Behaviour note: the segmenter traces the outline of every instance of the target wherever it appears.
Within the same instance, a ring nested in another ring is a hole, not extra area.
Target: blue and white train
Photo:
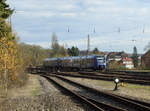
[[[104,55],[93,55],[89,56],[75,56],[71,57],[55,58],[46,58],[43,62],[43,66],[45,70],[50,71],[65,70],[79,70],[77,71],[82,70],[88,69],[97,70],[103,70],[107,68],[106,61],[106,56]]]

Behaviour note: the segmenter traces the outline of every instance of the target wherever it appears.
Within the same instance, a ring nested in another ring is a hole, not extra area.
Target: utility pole
[[[94,28],[94,33],[96,33],[95,26]]]
[[[145,23],[143,26],[143,31],[142,31],[144,35],[145,31]]]
[[[67,31],[69,34],[70,31],[69,26]]]
[[[87,51],[87,55],[89,55],[90,51],[90,35],[88,33],[88,42]]]
[[[118,33],[120,33],[121,29],[120,31],[120,26],[118,29]]]

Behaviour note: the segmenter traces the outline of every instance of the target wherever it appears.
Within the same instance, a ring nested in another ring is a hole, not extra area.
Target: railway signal
[[[118,83],[120,82],[119,78],[115,78],[114,80],[115,86],[114,91],[118,90]]]

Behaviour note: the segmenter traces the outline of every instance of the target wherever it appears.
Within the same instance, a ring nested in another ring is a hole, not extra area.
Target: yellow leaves
[[[18,49],[16,42],[14,40],[10,40],[5,37],[1,37],[3,38],[0,38],[0,77],[5,77],[2,75],[6,75],[4,76],[8,78],[0,78],[1,79],[9,79],[9,81],[12,81],[17,80],[18,76],[18,69],[20,69],[22,67],[21,64],[22,61],[21,60]]]

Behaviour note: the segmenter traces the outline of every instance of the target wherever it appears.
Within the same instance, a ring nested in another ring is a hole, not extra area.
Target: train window
[[[99,62],[101,63],[105,61],[102,59],[98,59],[98,63]]]
[[[97,58],[98,62],[103,63],[104,61],[104,57],[99,57]]]

